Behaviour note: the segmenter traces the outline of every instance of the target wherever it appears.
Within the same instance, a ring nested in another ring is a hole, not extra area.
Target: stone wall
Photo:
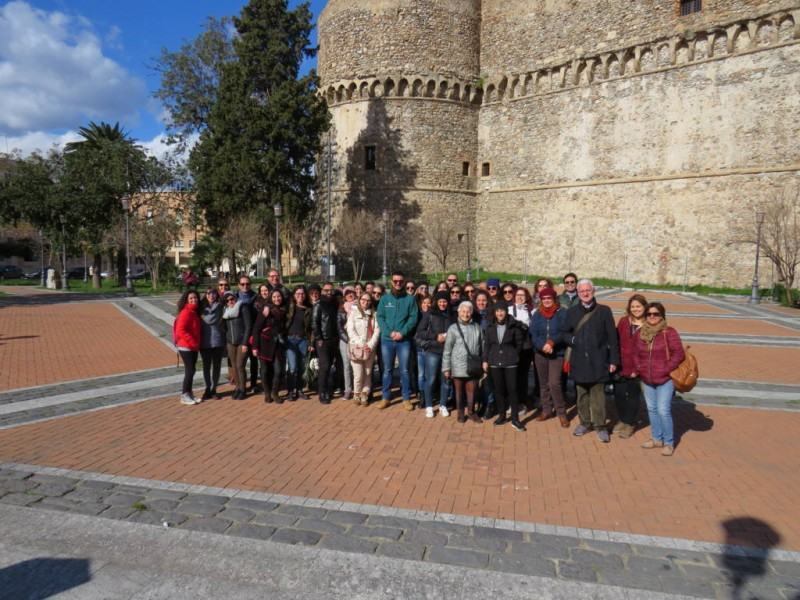
[[[616,0],[482,0],[481,73],[489,78],[501,74],[521,73],[577,58],[589,53],[614,51],[646,41],[651,41],[727,25],[775,11],[798,8],[797,0],[703,0],[701,12],[679,17],[679,0],[637,0],[632,2]]]

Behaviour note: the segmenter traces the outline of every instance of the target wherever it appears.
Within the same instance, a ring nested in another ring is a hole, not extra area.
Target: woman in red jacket
[[[638,332],[645,322],[645,314],[647,302],[644,296],[640,294],[634,294],[628,299],[626,313],[619,321],[617,328],[619,340],[621,361],[614,387],[615,403],[619,420],[614,427],[613,432],[623,439],[631,437],[634,432],[636,419],[642,394],[640,378],[634,375],[636,370],[634,361]]]
[[[188,290],[182,295],[177,304],[178,313],[174,325],[174,341],[178,352],[184,364],[184,377],[180,402],[185,405],[192,405],[197,404],[201,401],[194,397],[192,388],[201,341],[201,322],[199,314],[199,296],[195,290]]]
[[[662,448],[662,455],[671,456],[674,451],[674,438],[671,405],[674,392],[674,386],[669,374],[684,360],[684,350],[679,334],[675,329],[667,325],[664,306],[658,302],[652,302],[647,305],[645,312],[646,321],[639,331],[634,358],[635,368],[633,375],[641,377],[643,393],[646,401],[651,427],[651,438],[641,446],[646,449]]]

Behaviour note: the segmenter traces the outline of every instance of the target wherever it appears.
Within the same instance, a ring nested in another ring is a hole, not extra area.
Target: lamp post
[[[332,204],[333,160],[333,142],[332,133],[329,129],[328,136],[328,142],[327,157],[328,161],[327,170],[327,207],[328,211],[327,220],[327,259],[328,272],[325,279],[331,278],[331,268],[332,260],[331,256],[332,214]]]
[[[40,228],[39,232],[40,242],[40,284],[43,289],[46,285],[46,278],[44,262],[44,249],[43,232]]]
[[[470,242],[470,238],[469,227],[466,232],[467,260],[466,281],[470,283],[472,278],[471,267],[471,263]]]
[[[276,237],[275,244],[275,267],[280,274],[281,271],[280,247],[279,238],[279,234],[280,232],[279,227],[280,219],[282,216],[282,207],[280,203],[274,205],[275,227],[275,233]]]
[[[756,212],[757,234],[757,243],[754,274],[752,286],[751,296],[749,302],[752,304],[760,304],[759,283],[759,276],[758,272],[759,268],[760,250],[760,244],[762,227],[765,219],[765,213],[761,211]]]
[[[382,279],[384,287],[387,285],[388,269],[387,259],[388,237],[388,210],[383,208],[382,213],[382,221],[384,234],[383,257]]]
[[[125,213],[126,237],[126,293],[133,294],[133,284],[131,274],[130,234],[130,228],[129,215],[131,204],[131,200],[129,195],[122,196],[121,203],[122,207]]]
[[[59,218],[62,228],[62,250],[63,258],[62,281],[62,290],[68,290],[69,288],[67,270],[66,238],[65,226],[66,224],[66,216],[62,213]]]

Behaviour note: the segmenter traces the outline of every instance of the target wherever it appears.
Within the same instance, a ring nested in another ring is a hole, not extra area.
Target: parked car
[[[41,277],[41,270],[37,270],[35,271],[27,272],[22,275],[22,278],[28,280],[39,280]]]
[[[72,267],[67,269],[67,279],[84,279],[84,267]],[[89,277],[89,272],[90,271],[86,270],[87,277]]]
[[[17,266],[11,265],[0,266],[0,280],[5,279],[18,279],[22,278],[24,274],[21,268]]]

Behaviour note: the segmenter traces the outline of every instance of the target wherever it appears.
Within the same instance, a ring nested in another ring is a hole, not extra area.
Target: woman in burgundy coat
[[[619,339],[621,363],[614,388],[616,408],[619,420],[612,431],[621,438],[629,438],[634,433],[636,420],[642,395],[640,379],[634,375],[636,371],[634,358],[639,330],[645,323],[645,313],[647,301],[642,294],[634,294],[629,299],[627,304],[626,313],[618,322],[617,329]]]
[[[674,387],[670,373],[678,367],[684,358],[683,346],[678,332],[667,324],[664,306],[658,302],[652,302],[647,305],[645,312],[646,322],[639,331],[634,358],[635,368],[633,375],[641,377],[643,393],[646,401],[651,427],[651,439],[641,446],[647,449],[662,448],[662,456],[672,456],[674,449],[674,436],[671,409]]]
[[[260,365],[260,373],[264,390],[264,401],[268,403],[273,402],[282,403],[279,393],[285,358],[285,326],[286,308],[281,291],[276,289],[271,292],[269,304],[262,304],[254,324],[251,342],[253,355],[259,359]]]

